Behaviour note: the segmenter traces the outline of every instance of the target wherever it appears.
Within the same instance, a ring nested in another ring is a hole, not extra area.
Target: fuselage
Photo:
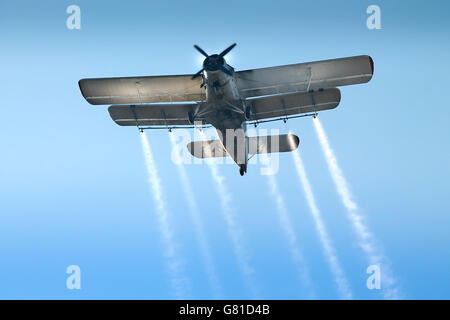
[[[206,102],[203,108],[208,110],[204,117],[207,122],[214,126],[216,130],[224,148],[228,154],[244,172],[246,172],[248,153],[246,130],[245,104],[240,97],[235,78],[220,70],[210,71],[204,70],[204,83],[206,87]],[[230,70],[233,70],[229,65],[224,66]]]

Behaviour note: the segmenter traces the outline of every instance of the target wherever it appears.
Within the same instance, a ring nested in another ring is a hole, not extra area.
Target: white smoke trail
[[[382,284],[385,288],[382,293],[386,299],[401,299],[399,290],[396,286],[396,281],[392,275],[390,268],[390,264],[382,249],[377,245],[373,235],[368,229],[363,217],[358,211],[357,203],[353,201],[346,180],[338,164],[334,153],[329,144],[325,131],[316,117],[313,122],[332,177],[336,186],[337,191],[340,196],[345,208],[347,209],[347,215],[353,226],[356,232],[359,244],[365,253],[370,264],[373,265],[380,265]]]
[[[189,281],[183,274],[181,263],[180,259],[176,251],[176,247],[174,243],[173,234],[170,225],[168,213],[162,193],[162,189],[160,181],[150,146],[145,133],[141,132],[141,139],[148,175],[148,181],[151,186],[151,192],[154,198],[159,225],[160,229],[166,249],[165,255],[169,268],[169,272],[171,279],[171,283],[173,287],[175,295],[177,299],[186,299],[186,295],[189,287]]]
[[[218,172],[217,164],[211,161],[207,160],[207,163],[216,186],[221,205],[222,212],[227,225],[229,234],[232,241],[238,265],[243,275],[247,287],[255,299],[259,299],[259,291],[252,278],[255,272],[251,265],[249,256],[243,244],[242,235],[242,231],[237,222],[235,217],[231,194],[229,191],[225,182],[225,178]],[[205,140],[204,132],[200,131],[201,140]]]
[[[279,190],[277,182],[274,175],[267,175],[272,196],[274,196],[277,207],[277,211],[280,221],[282,228],[283,228],[288,240],[292,258],[298,270],[300,276],[300,280],[303,284],[308,293],[308,299],[315,299],[316,295],[314,291],[313,287],[307,266],[303,255],[297,242],[297,238],[293,228],[291,220],[288,211],[285,206],[284,200]]]
[[[200,216],[197,203],[193,192],[184,166],[180,155],[177,151],[172,154],[176,157],[174,160],[177,165],[183,188],[195,230],[196,237],[199,244],[201,253],[204,261],[209,283],[212,289],[214,298],[218,300],[222,298],[221,288],[217,274],[210,247],[204,229],[203,222]],[[172,145],[172,149],[176,148],[175,136],[170,133],[170,138]]]
[[[341,299],[352,299],[352,293],[347,279],[335,253],[335,251],[318,208],[315,201],[311,186],[308,179],[298,150],[292,152],[295,165],[309,206],[311,214],[312,214],[322,247],[335,281],[338,288],[339,295]]]

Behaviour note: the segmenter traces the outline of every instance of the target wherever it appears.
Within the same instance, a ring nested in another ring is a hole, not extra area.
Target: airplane
[[[285,122],[289,119],[304,116],[316,116],[319,111],[337,108],[341,98],[340,90],[335,87],[364,83],[371,80],[374,70],[374,64],[372,58],[366,55],[240,71],[235,71],[233,67],[227,64],[224,57],[237,45],[234,43],[220,53],[210,55],[197,45],[193,47],[205,57],[202,68],[193,75],[180,75],[81,79],[78,84],[83,97],[92,105],[111,104],[108,109],[110,116],[115,123],[122,126],[136,126],[142,132],[146,129],[162,129],[193,128],[206,125],[213,126],[219,136],[218,140],[190,142],[187,147],[192,156],[201,158],[230,156],[237,165],[241,176],[246,173],[249,158],[255,154],[292,151],[298,148],[299,138],[293,134],[263,137],[247,137],[247,124],[257,125],[261,123],[281,120]]]

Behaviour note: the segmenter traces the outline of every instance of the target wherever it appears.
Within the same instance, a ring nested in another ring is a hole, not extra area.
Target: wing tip
[[[372,57],[369,56],[369,58],[371,69],[372,75],[374,72],[374,62],[372,58]]]
[[[342,98],[341,92],[339,88],[334,88],[338,91],[336,91],[337,96],[337,100],[338,104],[338,106],[341,101],[341,96]]]
[[[121,122],[119,117],[113,112],[116,110],[118,110],[118,108],[116,108],[121,106],[117,106],[111,105],[107,108],[108,112],[108,113],[112,121],[116,124],[120,126],[131,126],[131,125],[125,122]]]
[[[340,103],[341,102],[342,94],[341,96],[341,91],[340,89],[335,87],[336,88],[331,88],[326,90],[333,91],[334,91],[336,100],[336,105],[331,108],[332,109],[336,108]]]
[[[80,79],[78,82],[78,84],[80,91],[83,96],[84,97],[85,97],[82,86],[82,81],[83,83],[84,79]]]
[[[83,82],[87,79],[80,79],[78,82],[78,86],[81,93],[83,97],[89,104],[94,105],[96,105],[90,101],[89,100],[86,96],[86,95],[83,89]]]
[[[374,62],[371,56],[368,56],[369,60],[369,62],[371,70],[371,74],[373,75],[374,71]]]
[[[291,141],[293,141],[294,145],[290,145],[291,149],[290,151],[294,151],[297,150],[300,142],[300,140],[298,136],[292,133],[289,133],[288,136],[290,136]]]

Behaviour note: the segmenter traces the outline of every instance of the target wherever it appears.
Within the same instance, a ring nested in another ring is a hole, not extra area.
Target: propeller
[[[207,70],[212,71],[220,70],[225,73],[231,76],[232,72],[227,68],[225,66],[225,61],[224,56],[230,52],[236,45],[236,42],[218,54],[208,55],[204,50],[197,45],[194,45],[194,48],[207,58],[203,61],[203,68],[193,75],[191,79],[194,79],[201,75],[203,71]]]
[[[197,52],[198,50],[201,54],[207,58],[209,55],[202,49],[197,45],[194,45],[194,48],[197,49]]]
[[[237,44],[235,43],[233,44],[220,53],[219,56],[223,57],[231,51]]]

